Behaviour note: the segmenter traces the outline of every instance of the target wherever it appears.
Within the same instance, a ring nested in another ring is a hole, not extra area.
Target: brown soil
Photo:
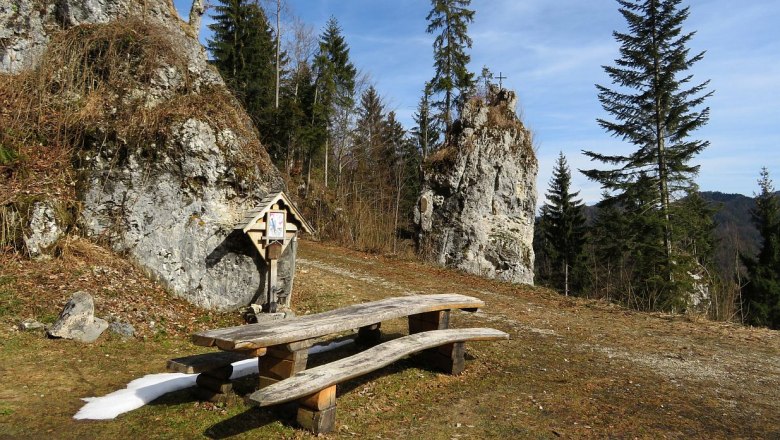
[[[312,313],[362,301],[416,293],[454,292],[480,297],[487,306],[477,314],[454,313],[452,326],[489,326],[511,333],[511,341],[467,344],[466,373],[455,378],[424,369],[411,359],[339,386],[337,429],[328,438],[480,439],[489,438],[780,438],[780,332],[669,315],[637,313],[603,302],[563,297],[545,289],[501,283],[400,259],[365,254],[307,241],[301,244],[293,304],[299,314]],[[78,422],[71,418],[81,405],[80,397],[99,395],[123,388],[128,381],[146,374],[164,371],[165,359],[200,350],[188,343],[186,335],[196,329],[235,322],[236,315],[205,314],[169,296],[111,253],[99,254],[104,270],[89,269],[96,264],[83,250],[46,263],[3,260],[0,287],[2,334],[0,345],[0,438],[104,438],[129,435],[156,438],[306,438],[310,435],[293,427],[287,415],[248,407],[238,400],[225,407],[197,403],[186,390],[165,396],[151,404],[110,421]],[[99,317],[111,312],[121,317],[133,316],[133,309],[143,308],[147,317],[131,320],[144,337],[126,343],[110,335],[89,346],[9,330],[13,320],[56,314],[63,301],[77,288],[94,289]],[[382,324],[388,339],[406,331],[403,320]],[[44,301],[21,296],[22,292],[49,297]],[[163,322],[150,328],[150,315]],[[69,274],[80,260],[79,276]],[[243,384],[248,391],[254,384],[251,378]]]

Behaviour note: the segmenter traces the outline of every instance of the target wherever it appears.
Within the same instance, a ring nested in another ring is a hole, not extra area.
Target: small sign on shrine
[[[269,268],[266,287],[267,295],[267,302],[263,309],[269,312],[275,312],[279,303],[287,309],[290,305],[290,295],[278,296],[277,279],[277,270],[278,260],[290,243],[297,239],[297,233],[301,231],[311,234],[314,230],[284,192],[271,194],[262,200],[259,207],[249,212],[242,221],[235,229],[239,229],[246,233],[265,260]]]

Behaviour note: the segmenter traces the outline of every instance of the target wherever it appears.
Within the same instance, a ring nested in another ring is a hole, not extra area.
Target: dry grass
[[[120,256],[88,241],[77,237],[69,237],[60,243],[56,258],[39,261],[31,261],[17,254],[8,253],[0,254],[0,285],[0,316],[0,334],[7,335],[7,330],[24,319],[35,319],[45,323],[53,322],[60,310],[76,291],[86,291],[94,297],[98,316],[119,320],[133,324],[139,337],[147,338],[162,334],[182,337],[214,320],[223,319],[221,314],[204,313],[183,300],[174,297],[159,285],[146,277],[144,271]]]
[[[705,321],[695,322],[681,316],[632,312],[607,303],[562,297],[547,290],[501,283],[396,258],[387,258],[304,241],[301,246],[293,305],[299,314],[323,311],[350,304],[409,293],[456,292],[480,297],[488,304],[479,314],[454,313],[453,327],[488,326],[510,332],[511,341],[467,344],[467,367],[464,376],[454,377],[438,374],[409,359],[339,386],[337,430],[326,438],[671,438],[773,438],[779,436],[780,333]],[[106,335],[93,345],[43,339],[38,335],[9,332],[11,314],[2,316],[0,347],[0,432],[14,438],[90,438],[123,436],[155,438],[311,438],[293,426],[290,414],[250,408],[239,400],[225,407],[197,403],[187,391],[172,393],[147,406],[106,422],[73,421],[72,416],[82,404],[78,398],[108,393],[145,374],[163,371],[166,359],[200,350],[187,342],[186,333],[194,329],[225,324],[231,320],[205,314],[164,296],[130,266],[101,249],[80,244],[66,253],[67,271],[56,259],[39,266],[20,260],[4,261],[0,292],[14,291],[11,308],[40,315],[56,313],[67,292],[88,281],[101,298],[98,302],[99,316],[115,303],[174,310],[181,316],[182,330],[161,319],[167,331],[148,331],[146,339],[125,342]],[[403,319],[382,323],[386,339],[407,332]],[[88,267],[104,264],[122,274],[94,277]],[[250,378],[238,387],[242,394],[252,389],[255,379]],[[114,293],[101,293],[101,286],[114,286]],[[136,290],[132,282],[144,285]]]

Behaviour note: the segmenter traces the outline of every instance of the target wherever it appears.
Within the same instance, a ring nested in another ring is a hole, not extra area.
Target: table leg
[[[269,385],[289,377],[298,372],[306,369],[308,357],[308,351],[313,342],[305,341],[295,343],[269,347],[265,355],[258,358],[259,374],[259,388],[263,388]]]
[[[410,334],[433,330],[445,329],[449,328],[450,310],[445,310],[441,311],[429,312],[418,314],[408,316]]]
[[[362,327],[359,328],[356,343],[363,346],[373,346],[379,344],[381,341],[381,323],[374,324]]]

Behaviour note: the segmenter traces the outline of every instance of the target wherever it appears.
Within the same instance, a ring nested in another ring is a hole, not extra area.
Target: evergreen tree
[[[327,23],[324,31],[320,38],[319,47],[319,53],[315,60],[315,69],[318,73],[318,82],[320,86],[320,102],[345,107],[351,106],[354,102],[354,91],[357,71],[349,57],[349,49],[336,18],[332,16]]]
[[[453,114],[457,103],[464,98],[464,94],[473,88],[474,82],[473,74],[469,72],[467,66],[470,61],[470,55],[466,52],[466,48],[471,48],[472,40],[467,33],[468,24],[473,22],[475,11],[468,9],[472,0],[432,0],[432,8],[426,18],[429,22],[427,32],[433,34],[437,32],[433,45],[435,74],[431,82],[431,91],[435,94],[443,94],[442,99],[434,104],[439,110],[439,117],[445,129],[445,133],[449,131],[453,121]]]
[[[268,141],[272,137],[274,117],[273,112],[274,96],[275,59],[273,33],[264,12],[257,4],[247,0],[224,0],[215,7],[214,23],[209,26],[214,35],[208,42],[208,47],[214,58],[214,63],[223,77],[228,87],[241,102],[257,126],[264,141]]]
[[[587,267],[589,291],[592,296],[610,301],[620,301],[628,304],[627,295],[630,291],[630,274],[628,259],[633,241],[630,237],[629,225],[623,209],[611,198],[604,196],[597,206],[597,215],[589,232],[589,239],[586,244],[588,250],[587,255]]]
[[[552,261],[552,279],[555,286],[561,288],[567,296],[572,286],[579,288],[581,260],[586,231],[582,200],[576,198],[580,192],[571,192],[571,174],[565,157],[561,151],[555,167],[546,196],[548,200],[545,204],[542,213],[545,237],[550,247],[550,257]],[[572,278],[577,281],[571,283]]]
[[[714,264],[714,255],[716,244],[714,239],[716,226],[714,216],[718,210],[700,196],[698,185],[693,185],[681,200],[672,205],[672,214],[676,221],[675,233],[673,240],[680,252],[692,259],[693,264],[701,267],[708,268]]]
[[[300,63],[296,69],[284,78],[280,90],[280,103],[277,120],[278,141],[284,146],[283,151],[284,169],[291,175],[298,174],[303,160],[316,150],[315,142],[317,130],[312,121],[315,90],[314,80],[311,66],[307,63]]]
[[[417,126],[412,129],[412,132],[424,160],[428,155],[435,150],[439,137],[439,133],[436,122],[431,112],[431,105],[430,100],[432,95],[430,83],[426,83],[423,93],[417,108],[417,112],[413,115],[413,119]]]
[[[355,140],[354,151],[356,172],[361,181],[367,183],[372,190],[379,190],[389,179],[390,169],[385,166],[376,167],[377,164],[387,164],[392,163],[393,155],[388,153],[388,149],[385,144],[385,133],[384,106],[378,93],[374,87],[370,86],[361,96],[360,103],[357,110],[358,118],[356,124],[354,135]]]
[[[390,183],[394,193],[392,202],[393,224],[393,242],[392,247],[393,253],[397,252],[398,239],[401,229],[408,229],[412,221],[411,213],[419,195],[420,187],[420,180],[418,176],[418,170],[421,163],[420,156],[413,139],[408,136],[401,123],[397,120],[395,112],[391,111],[385,117],[383,134],[384,156],[388,158],[393,165]]]
[[[331,17],[327,23],[324,31],[320,37],[319,52],[314,61],[314,68],[317,73],[316,85],[315,118],[324,129],[321,140],[325,149],[325,182],[327,186],[328,166],[328,144],[336,129],[342,130],[337,136],[342,140],[347,138],[346,131],[354,104],[355,85],[357,70],[349,59],[349,49],[343,36],[336,17]]]
[[[763,168],[758,182],[761,190],[756,199],[756,206],[751,212],[754,223],[762,236],[762,246],[757,258],[742,257],[748,271],[749,282],[743,292],[743,306],[748,322],[754,325],[767,326],[776,329],[780,329],[780,204],[767,170]]]
[[[633,144],[637,149],[631,153],[611,155],[588,151],[583,152],[589,157],[615,167],[607,170],[583,170],[584,174],[598,182],[615,197],[630,195],[627,199],[642,200],[642,204],[649,203],[643,215],[648,219],[637,219],[641,224],[652,218],[652,226],[645,232],[657,234],[648,243],[661,248],[660,257],[657,261],[645,261],[653,267],[652,274],[663,273],[664,286],[653,283],[666,297],[659,304],[667,306],[677,301],[681,286],[674,283],[684,278],[674,274],[679,254],[673,242],[675,219],[671,216],[672,202],[693,184],[691,180],[699,168],[688,163],[707,146],[709,142],[689,139],[691,133],[708,122],[709,108],[698,110],[711,93],[704,93],[709,81],[691,86],[692,75],[685,72],[703,57],[703,52],[690,57],[686,46],[694,33],[683,33],[682,25],[689,15],[689,8],[679,9],[680,0],[618,0],[620,11],[628,24],[629,33],[613,32],[620,45],[621,58],[615,60],[615,66],[604,66],[617,90],[597,85],[599,99],[604,109],[615,117],[615,121],[599,119],[599,124],[609,133]],[[660,253],[654,251],[643,254],[643,259]],[[649,185],[655,188],[636,188],[641,185]],[[655,199],[644,200],[653,192]]]

